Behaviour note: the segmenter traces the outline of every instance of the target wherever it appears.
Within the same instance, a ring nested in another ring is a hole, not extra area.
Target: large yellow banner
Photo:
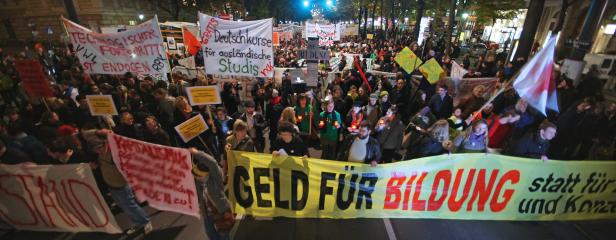
[[[487,220],[579,220],[616,218],[616,162],[582,161],[566,162],[553,160],[546,162],[539,160],[488,154],[453,154],[417,159],[372,167],[368,165],[308,158],[286,157],[273,158],[267,154],[239,152],[229,152],[229,196],[235,212],[262,217],[282,216],[300,218],[431,218]]]

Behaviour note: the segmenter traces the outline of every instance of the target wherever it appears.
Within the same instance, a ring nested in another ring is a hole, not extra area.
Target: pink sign
[[[191,156],[188,150],[148,143],[114,134],[109,134],[108,139],[109,145],[112,152],[113,160],[116,165],[134,191],[137,199],[142,202],[148,201],[151,206],[160,210],[176,212],[194,216],[200,218],[195,181],[191,172],[192,167]]]

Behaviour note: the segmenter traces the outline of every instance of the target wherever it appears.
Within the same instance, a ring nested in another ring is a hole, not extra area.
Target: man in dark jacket
[[[375,166],[379,163],[381,163],[381,156],[380,145],[378,140],[370,136],[370,127],[366,120],[360,124],[358,134],[348,135],[345,139],[342,144],[341,150],[338,156],[338,160],[342,161],[357,162],[368,164]]]
[[[140,126],[137,124],[135,124],[134,118],[132,114],[128,112],[123,112],[120,118],[120,122],[113,130],[115,133],[123,136],[135,139],[141,139]]]
[[[431,98],[428,105],[437,119],[445,119],[450,117],[452,113],[453,109],[453,100],[451,96],[447,92],[447,85],[442,85],[437,88],[438,93]]]
[[[27,162],[32,162],[27,154],[16,148],[10,148],[6,146],[4,142],[0,139],[0,163],[7,164],[17,164]]]
[[[296,136],[296,131],[294,125],[290,123],[285,121],[280,123],[278,130],[278,136],[272,143],[271,151],[274,156],[282,155],[286,155],[304,157],[308,157],[309,155],[307,146],[304,143],[299,136]]]
[[[533,158],[539,158],[544,161],[548,161],[547,152],[549,145],[549,141],[553,139],[556,134],[557,127],[552,123],[546,121],[539,126],[539,130],[535,133],[526,135],[521,139],[513,145],[513,147],[510,152],[511,155],[522,157]]]
[[[247,128],[248,136],[251,138],[255,145],[256,150],[263,153],[265,145],[265,139],[263,135],[263,132],[266,126],[265,119],[261,113],[255,112],[255,102],[251,101],[246,101],[244,104],[244,113],[237,118],[247,123],[248,129]]]

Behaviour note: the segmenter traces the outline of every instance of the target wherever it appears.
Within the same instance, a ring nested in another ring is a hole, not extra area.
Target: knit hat
[[[66,125],[61,125],[57,130],[57,134],[60,136],[69,136],[74,134],[78,132],[78,129],[70,125],[68,125],[64,124]]]
[[[380,97],[387,96],[388,94],[388,92],[386,91],[381,91],[380,93]]]

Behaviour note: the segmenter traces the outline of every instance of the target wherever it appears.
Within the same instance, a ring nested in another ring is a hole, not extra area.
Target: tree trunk
[[[448,28],[446,38],[445,47],[446,45],[445,54],[447,56],[449,56],[451,52],[451,38],[453,31],[455,23],[456,9],[456,0],[451,0],[450,12],[449,15]]]
[[[522,57],[527,60],[532,48],[534,42],[535,36],[542,14],[545,0],[530,0],[526,16],[520,38],[519,43],[515,55],[515,59]]]
[[[365,36],[368,32],[367,30],[368,20],[368,6],[367,2],[364,6],[364,34]]]
[[[384,19],[383,13],[384,1],[386,0],[381,0],[380,3],[380,29],[383,29],[383,24],[385,17]]]
[[[376,7],[376,3],[373,2],[372,13],[372,25],[371,32],[375,33],[374,32],[375,28],[375,19]]]
[[[418,39],[420,31],[420,27],[421,19],[423,16],[423,15],[425,8],[425,1],[423,0],[418,0],[418,5],[417,12],[415,20],[415,26],[413,30],[412,37],[415,41],[418,41]],[[420,44],[422,43],[417,43]]]

